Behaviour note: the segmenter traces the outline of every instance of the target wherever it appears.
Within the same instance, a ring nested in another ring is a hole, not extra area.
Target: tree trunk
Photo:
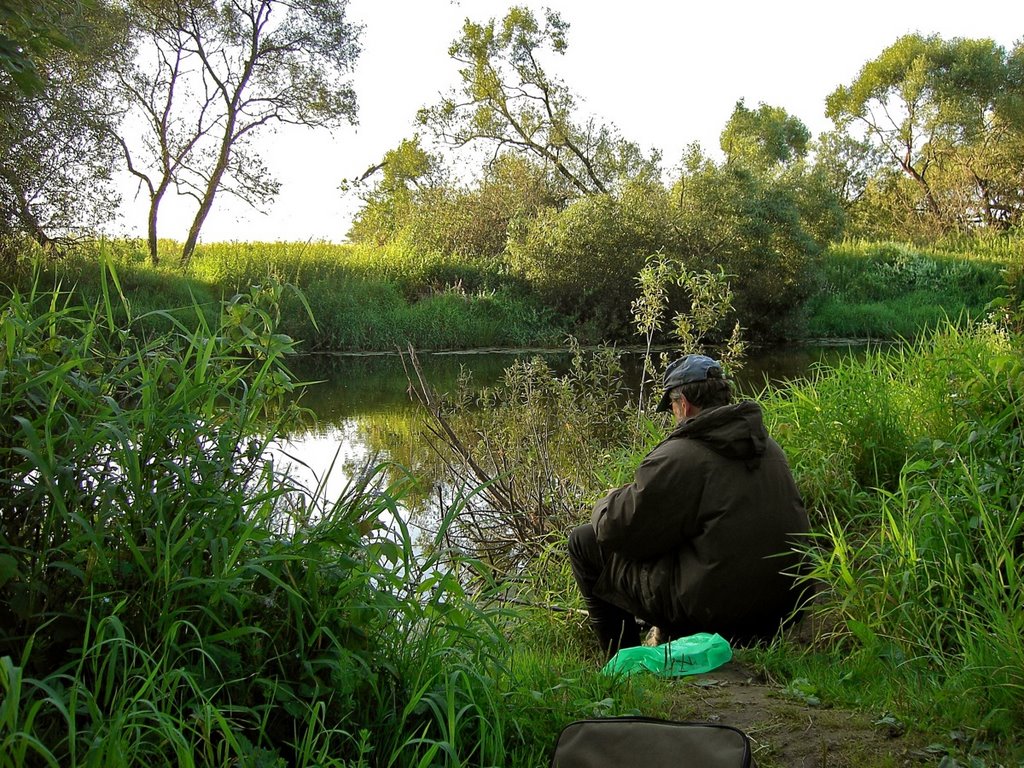
[[[187,239],[183,247],[180,259],[180,265],[183,270],[188,268],[193,254],[203,225],[212,207],[215,195],[226,168],[226,158],[224,163],[219,162],[211,175],[201,201],[200,206],[191,225]]]
[[[159,263],[157,228],[157,218],[159,203],[159,199],[153,199],[151,202],[148,220],[148,249],[152,266],[156,267]]]
[[[237,137],[235,133],[237,114],[233,105],[229,109],[217,163],[211,173],[198,210],[192,224],[180,258],[180,265],[184,271],[189,265],[193,254],[203,225],[212,207],[216,193],[220,186],[221,180],[228,166],[232,146]]]
[[[158,243],[158,214],[162,199],[171,181],[169,173],[165,172],[160,184],[152,192],[149,213],[147,235],[150,259],[153,266],[157,266],[159,262]]]

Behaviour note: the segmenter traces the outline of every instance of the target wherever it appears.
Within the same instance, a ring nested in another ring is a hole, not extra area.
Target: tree
[[[66,8],[67,15],[59,20],[65,30],[74,30],[75,37],[61,36],[69,45],[35,46],[30,64],[34,80],[28,89],[16,80],[0,88],[3,106],[0,115],[0,233],[28,235],[43,245],[90,230],[111,217],[118,201],[110,177],[118,157],[107,137],[120,112],[105,82],[105,73],[124,50],[123,17],[116,7],[93,2]]]
[[[55,0],[0,0],[0,71],[9,77],[21,92],[28,95],[37,94],[45,85],[45,75],[39,65],[53,49],[72,50],[79,47],[82,29],[75,24],[82,19],[86,9],[95,7],[96,3],[85,0],[72,3]]]
[[[634,281],[650,254],[660,252],[674,254],[680,251],[672,209],[666,190],[660,182],[638,180],[625,183],[619,194],[593,194],[578,198],[561,210],[551,207],[541,209],[508,244],[508,255],[511,268],[528,281],[549,305],[587,325],[591,336],[600,339],[627,338],[631,331],[631,311]]]
[[[751,111],[741,100],[736,103],[734,111],[720,137],[720,145],[729,162],[740,162],[752,168],[757,168],[767,172],[790,167],[806,156],[811,135],[804,123],[780,107],[774,107],[761,103],[757,110]]]
[[[737,312],[741,323],[755,339],[773,339],[789,335],[803,301],[810,294],[810,267],[827,242],[841,233],[842,217],[836,199],[829,194],[821,175],[800,163],[782,174],[733,160],[718,164],[704,154],[698,146],[691,146],[684,158],[682,173],[672,191],[676,226],[686,249],[678,255],[688,269],[702,271],[724,269],[735,292]]]
[[[371,190],[363,196],[363,207],[355,218],[347,237],[356,242],[368,242],[383,246],[400,240],[405,248],[454,254],[465,258],[484,257],[500,258],[504,253],[511,230],[521,228],[542,208],[564,204],[558,190],[551,188],[549,175],[530,158],[516,153],[502,153],[484,169],[481,178],[462,188],[454,185],[439,156],[428,152],[421,145],[418,135],[386,153],[382,161],[368,169],[359,182],[373,176],[380,176]]]
[[[347,236],[355,242],[368,242],[383,246],[395,239],[400,231],[409,224],[417,206],[422,204],[424,192],[441,188],[446,180],[440,158],[424,149],[419,136],[402,140],[398,146],[386,153],[381,161],[367,169],[358,179],[342,182],[343,192],[358,187],[379,176],[371,189],[362,195],[363,207],[356,216]]]
[[[1003,198],[1010,190],[990,182],[994,174],[987,164],[993,161],[1001,171],[1008,170],[996,149],[1006,145],[1008,131],[1019,141],[1023,125],[1018,105],[1021,99],[1020,81],[1014,82],[1012,63],[1004,49],[991,40],[953,39],[946,42],[939,37],[913,34],[902,37],[865,65],[852,83],[838,88],[827,98],[827,114],[843,131],[859,125],[868,139],[883,149],[891,164],[912,179],[919,192],[919,212],[929,215],[939,230],[968,225],[980,219],[994,225],[1013,204]],[[962,195],[962,181],[966,178],[973,187],[969,201]]]
[[[624,179],[656,175],[658,157],[646,158],[636,145],[622,139],[614,128],[591,120],[581,124],[575,120],[576,100],[564,84],[546,72],[539,61],[546,54],[563,54],[567,47],[566,35],[569,25],[556,13],[546,9],[543,26],[529,9],[514,6],[499,24],[494,18],[482,25],[466,19],[461,36],[448,49],[451,57],[464,66],[460,70],[461,85],[438,105],[419,111],[419,121],[441,139],[457,147],[478,143],[489,145],[494,157],[509,150],[531,155],[546,165],[577,195],[609,192]]]
[[[809,162],[808,157],[811,145],[811,133],[803,122],[782,108],[761,103],[756,110],[749,110],[741,99],[720,136],[720,144],[726,156],[726,163],[719,171],[740,186],[735,190],[742,195],[774,200],[780,212],[792,206],[797,217],[799,230],[810,236],[814,244],[812,252],[840,234],[844,223],[844,214],[838,198],[830,187],[830,179],[826,168]],[[790,221],[788,213],[777,220],[781,223]]]
[[[120,87],[146,128],[142,141],[135,145],[122,134],[120,141],[128,168],[150,192],[149,243],[151,258],[157,260],[156,239],[160,204],[169,187],[196,200],[197,209],[182,250],[180,264],[187,267],[218,192],[225,191],[256,207],[272,199],[278,188],[257,155],[251,152],[250,141],[262,129],[279,123],[325,128],[355,120],[356,100],[348,75],[358,53],[359,28],[345,21],[347,0],[223,0],[212,4],[190,0],[136,0],[131,4],[140,54],[133,66],[119,73]]]
[[[828,187],[849,214],[865,194],[869,182],[885,164],[885,155],[881,149],[869,141],[857,138],[844,131],[835,130],[821,134],[814,143],[815,167],[824,174]]]

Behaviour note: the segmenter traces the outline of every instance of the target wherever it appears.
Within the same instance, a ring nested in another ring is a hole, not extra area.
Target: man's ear
[[[677,399],[673,399],[671,403],[673,414],[678,422],[686,416],[688,406],[688,402],[684,396]]]

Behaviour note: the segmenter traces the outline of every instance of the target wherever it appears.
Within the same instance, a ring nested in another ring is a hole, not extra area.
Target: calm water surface
[[[418,440],[420,411],[418,405],[410,396],[408,380],[401,359],[396,355],[336,355],[299,358],[291,363],[292,371],[308,384],[300,402],[316,414],[316,425],[292,434],[272,447],[271,453],[278,468],[287,466],[307,482],[324,483],[326,499],[335,499],[354,476],[370,464],[391,459],[405,463],[422,442]],[[556,370],[564,370],[571,360],[564,351],[521,350],[453,353],[420,353],[420,363],[428,383],[437,392],[455,392],[460,374],[471,373],[474,386],[482,388],[498,382],[505,368],[516,360],[542,354]],[[849,354],[863,353],[864,346],[852,344],[783,347],[752,351],[736,381],[742,394],[757,394],[768,382],[779,383],[807,375],[817,363],[827,364]],[[635,392],[638,387],[642,362],[641,352],[626,351],[623,360],[627,378]]]

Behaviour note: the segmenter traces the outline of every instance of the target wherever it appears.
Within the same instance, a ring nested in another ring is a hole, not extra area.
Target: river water
[[[353,477],[371,464],[392,459],[406,463],[416,459],[412,455],[421,445],[420,406],[411,398],[406,370],[400,357],[396,355],[333,355],[311,356],[294,359],[289,367],[306,384],[300,402],[315,414],[315,423],[288,435],[273,445],[270,452],[278,469],[286,467],[308,484],[323,484],[323,498],[335,500]],[[422,353],[418,355],[426,380],[436,392],[453,392],[460,376],[470,372],[475,387],[486,387],[499,381],[505,368],[522,358],[541,354],[555,370],[565,370],[571,358],[562,350],[491,350],[455,353]],[[754,395],[769,383],[778,384],[807,375],[816,364],[828,364],[846,355],[862,353],[864,346],[853,343],[780,347],[751,351],[736,381],[741,395]],[[622,359],[628,381],[634,392],[639,383],[643,356],[641,350],[623,350]]]

